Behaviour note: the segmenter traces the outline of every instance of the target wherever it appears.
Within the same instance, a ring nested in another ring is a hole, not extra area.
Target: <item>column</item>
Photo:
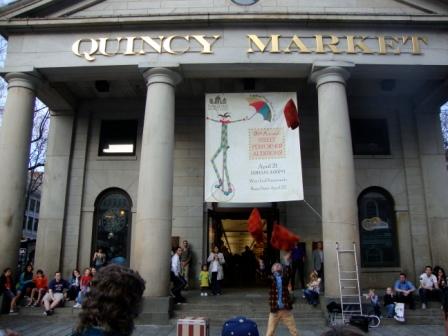
[[[137,203],[137,217],[132,236],[131,268],[137,269],[147,283],[145,296],[156,297],[168,296],[169,282],[169,266],[172,228],[173,163],[174,157],[174,128],[175,106],[175,85],[181,81],[180,75],[175,72],[165,68],[155,68],[145,71],[144,76],[147,83],[147,94],[140,162],[138,196]]]
[[[39,82],[38,78],[24,73],[8,73],[5,77],[8,82],[8,92],[0,135],[0,157],[2,161],[0,168],[0,235],[1,239],[0,250],[0,270],[10,266],[14,272],[17,264],[24,212],[25,189],[27,178],[27,173],[33,117],[36,88]]]
[[[69,169],[71,154],[72,137],[74,120],[74,115],[72,111],[56,112],[52,111],[51,116],[44,178],[42,190],[41,205],[39,217],[39,226],[36,244],[35,265],[35,269],[39,268],[44,270],[48,276],[52,277],[55,272],[60,269],[63,237],[63,229],[66,206],[67,189]]]
[[[340,243],[344,249],[352,248],[352,243],[359,241],[358,234],[357,206],[355,184],[355,175],[349,116],[345,86],[346,80],[349,76],[348,70],[342,66],[335,66],[331,63],[322,66],[314,65],[311,80],[316,83],[318,99],[321,183],[322,205],[322,227],[324,246],[325,286],[325,296],[330,297],[339,297],[339,288],[337,277],[336,242]]]

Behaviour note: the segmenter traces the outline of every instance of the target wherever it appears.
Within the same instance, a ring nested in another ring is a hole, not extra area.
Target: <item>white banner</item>
[[[303,200],[303,192],[299,134],[299,127],[294,130],[288,128],[284,111],[287,104],[297,106],[296,93],[242,93],[222,94],[206,94],[206,137],[205,160],[205,202],[222,202],[243,203]]]

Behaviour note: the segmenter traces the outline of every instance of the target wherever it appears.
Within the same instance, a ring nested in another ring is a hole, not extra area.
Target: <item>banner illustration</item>
[[[206,142],[205,165],[205,202],[266,202],[296,200],[303,200],[303,193],[299,136],[299,129],[289,129],[290,121],[285,119],[284,110],[293,104],[297,105],[295,93],[253,93],[223,94],[206,94]]]

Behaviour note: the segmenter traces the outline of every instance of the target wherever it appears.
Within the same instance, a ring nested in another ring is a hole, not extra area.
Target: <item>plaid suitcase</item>
[[[178,319],[177,324],[177,336],[209,336],[209,326],[208,319],[204,317],[184,317],[186,318]]]

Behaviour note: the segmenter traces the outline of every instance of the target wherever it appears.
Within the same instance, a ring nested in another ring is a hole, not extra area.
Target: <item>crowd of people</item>
[[[92,263],[95,267],[86,267],[81,274],[77,268],[72,273],[68,281],[63,278],[61,272],[56,272],[51,282],[40,268],[34,275],[33,265],[28,265],[15,282],[11,268],[5,269],[0,277],[0,288],[4,298],[3,302],[9,302],[7,308],[11,314],[17,313],[17,306],[27,296],[26,307],[43,307],[43,314],[49,316],[53,314],[56,308],[72,300],[74,308],[83,308],[75,336],[108,335],[100,332],[105,328],[123,331],[122,335],[132,332],[134,319],[139,313],[141,299],[145,286],[143,279],[135,272],[119,265],[106,265],[106,258],[100,249],[93,256]],[[274,263],[267,278],[270,282],[269,293],[269,301],[270,311],[266,336],[274,335],[278,322],[284,322],[291,335],[298,335],[292,310],[295,273],[299,275],[298,282],[303,289],[303,296],[310,305],[318,305],[323,275],[323,260],[322,245],[318,244],[313,257],[313,270],[309,275],[309,281],[302,280],[306,255],[298,243],[292,250],[283,255],[283,263]],[[421,309],[426,309],[431,301],[441,306],[444,312],[445,324],[448,331],[448,281],[444,268],[427,266],[418,279],[418,288],[408,279],[405,273],[401,273],[393,286],[386,288],[381,300],[375,289],[370,289],[366,297],[371,305],[373,314],[382,317],[384,311],[386,317],[403,322],[403,317],[396,308],[399,304],[408,305],[410,309],[416,309],[415,297],[418,293]],[[224,277],[225,256],[215,245],[202,267],[198,279],[201,296],[222,295],[221,283]],[[176,303],[186,302],[182,292],[189,283],[189,269],[191,265],[192,255],[188,241],[184,240],[181,247],[176,248],[171,258],[170,271],[172,284],[171,291]],[[129,303],[128,310],[124,313],[124,307],[114,302],[110,302],[111,296]],[[119,313],[127,315],[123,320],[117,317],[115,321],[110,321],[109,317]],[[134,288],[121,287],[127,281]],[[103,311],[110,304],[108,312]],[[102,310],[97,309],[101,304]]]
[[[12,268],[5,268],[0,278],[0,293],[4,298],[2,302],[2,313],[17,314],[18,310],[17,307],[20,302],[26,307],[43,307],[44,311],[43,314],[47,316],[52,315],[57,307],[64,305],[68,302],[73,302],[73,308],[81,308],[83,302],[91,287],[92,280],[98,270],[106,265],[106,258],[101,249],[98,249],[93,256],[92,263],[94,266],[85,268],[82,275],[78,269],[73,270],[68,280],[64,279],[60,271],[55,272],[53,278],[49,280],[43,270],[39,269],[34,273],[33,264],[28,264],[18,278],[14,278]]]

